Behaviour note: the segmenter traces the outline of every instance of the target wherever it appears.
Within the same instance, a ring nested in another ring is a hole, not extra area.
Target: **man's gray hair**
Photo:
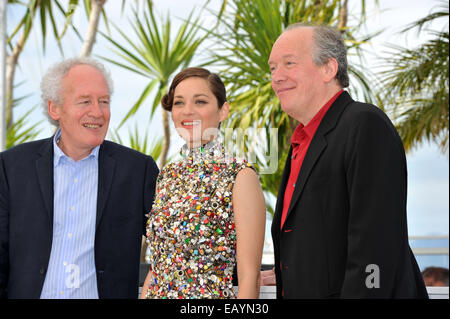
[[[310,25],[302,23],[295,23],[288,26],[285,31],[303,27],[313,27],[313,37],[314,43],[312,55],[312,59],[316,65],[323,65],[328,62],[330,58],[336,59],[338,66],[338,70],[336,76],[336,78],[340,85],[344,88],[349,86],[348,66],[347,59],[347,50],[344,41],[340,32],[334,28],[323,25]]]
[[[52,124],[59,127],[58,121],[53,120],[48,113],[48,100],[52,101],[61,106],[63,102],[63,98],[61,90],[62,88],[62,81],[64,77],[69,71],[73,67],[77,65],[88,65],[98,70],[104,77],[108,87],[109,95],[113,95],[113,83],[109,71],[105,68],[103,64],[98,61],[88,57],[75,57],[77,58],[66,59],[51,66],[47,71],[43,77],[40,85],[41,89],[42,106],[44,110],[44,113]]]

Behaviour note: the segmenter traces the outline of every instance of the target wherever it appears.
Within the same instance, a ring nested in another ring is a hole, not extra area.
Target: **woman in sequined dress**
[[[202,68],[188,68],[176,75],[167,94],[162,99],[162,106],[172,113],[172,120],[177,131],[186,142],[181,151],[181,159],[168,164],[162,169],[158,177],[154,203],[147,225],[147,240],[150,250],[151,267],[143,287],[141,298],[259,298],[259,279],[265,227],[265,201],[257,175],[249,163],[243,160],[238,160],[227,153],[217,133],[219,125],[228,115],[229,105],[226,99],[225,87],[218,76]],[[238,290],[237,297],[232,284],[233,269],[237,263]]]

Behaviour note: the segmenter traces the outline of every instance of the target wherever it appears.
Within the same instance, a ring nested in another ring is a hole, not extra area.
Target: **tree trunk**
[[[167,111],[161,108],[162,110],[162,115],[164,131],[164,142],[163,149],[160,156],[159,161],[159,168],[162,169],[166,163],[170,145],[170,136],[171,138],[170,132],[169,119],[169,115]]]
[[[31,22],[30,29],[24,28],[15,46],[12,51],[12,54],[6,56],[6,82],[5,86],[6,101],[6,108],[5,112],[6,120],[6,130],[13,125],[13,103],[13,91],[15,72],[19,57],[23,49],[26,42],[32,26],[37,8],[40,4],[40,1],[37,1],[32,7],[28,7]]]
[[[80,56],[83,57],[90,56],[94,43],[95,43],[97,30],[100,16],[104,4],[105,4],[106,0],[91,0],[91,10],[89,18],[89,23],[88,28],[83,45],[81,51]]]
[[[341,33],[345,33],[345,29],[347,25],[348,15],[348,0],[344,0],[339,12],[339,17],[338,28]]]
[[[6,128],[8,129],[13,123],[13,109],[12,111],[13,106],[12,101],[13,103],[13,91],[15,72],[19,56],[22,51],[27,38],[25,32],[23,32],[20,37],[16,45],[13,50],[11,55],[7,55],[6,60],[6,113]]]

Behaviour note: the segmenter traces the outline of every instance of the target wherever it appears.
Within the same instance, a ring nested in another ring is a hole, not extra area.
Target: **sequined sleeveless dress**
[[[180,153],[184,157],[182,160],[167,164],[158,175],[154,204],[147,223],[147,240],[150,250],[150,259],[153,275],[146,298],[235,298],[232,281],[236,250],[236,235],[232,203],[232,190],[237,174],[241,169],[252,166],[243,160],[239,161],[226,155],[221,142],[212,141],[204,146],[189,150],[185,145]]]

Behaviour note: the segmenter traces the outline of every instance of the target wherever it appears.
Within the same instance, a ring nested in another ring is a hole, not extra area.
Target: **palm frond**
[[[147,127],[143,136],[139,134],[140,131],[136,123],[133,130],[131,128],[129,131],[128,138],[127,142],[123,140],[117,128],[110,131],[111,140],[122,145],[129,147],[144,154],[150,155],[156,162],[160,156],[162,152],[163,144],[163,137],[152,139],[149,143],[148,138],[148,127]]]
[[[410,150],[419,145],[423,140],[434,141],[440,148],[443,153],[448,152],[449,113],[448,115],[449,91],[449,31],[426,30],[433,38],[415,49],[407,49],[392,44],[387,46],[389,50],[384,62],[379,66],[386,70],[381,73],[381,85],[385,90],[383,96],[392,114],[406,150]],[[428,23],[438,18],[449,15],[448,3],[442,2],[443,11],[431,13],[425,17],[409,25],[403,32],[410,30],[414,27],[418,27],[419,33],[423,31],[422,27]]]
[[[42,121],[40,121],[31,125],[28,123],[30,118],[31,113],[37,108],[36,107],[32,108],[23,115],[16,120],[7,130],[6,135],[6,149],[7,149],[25,142],[30,141],[36,138],[40,131],[38,128]],[[19,102],[15,99],[15,103]]]
[[[151,115],[153,115],[155,109],[159,104],[159,100],[165,92],[169,79],[177,70],[188,65],[205,36],[198,35],[200,18],[192,19],[192,12],[186,21],[183,22],[177,31],[173,42],[171,35],[171,22],[168,16],[159,23],[151,5],[149,4],[144,11],[139,12],[135,9],[133,12],[134,18],[130,23],[138,40],[132,39],[130,35],[125,34],[119,26],[113,25],[124,41],[124,44],[101,32],[103,37],[109,41],[114,47],[113,51],[123,62],[118,61],[110,58],[102,57],[104,59],[121,67],[150,78],[150,82],[145,88],[141,95],[124,118],[121,125],[127,121],[131,115],[136,113],[144,103],[150,92],[154,90],[157,80],[159,84],[155,100],[151,105]]]

